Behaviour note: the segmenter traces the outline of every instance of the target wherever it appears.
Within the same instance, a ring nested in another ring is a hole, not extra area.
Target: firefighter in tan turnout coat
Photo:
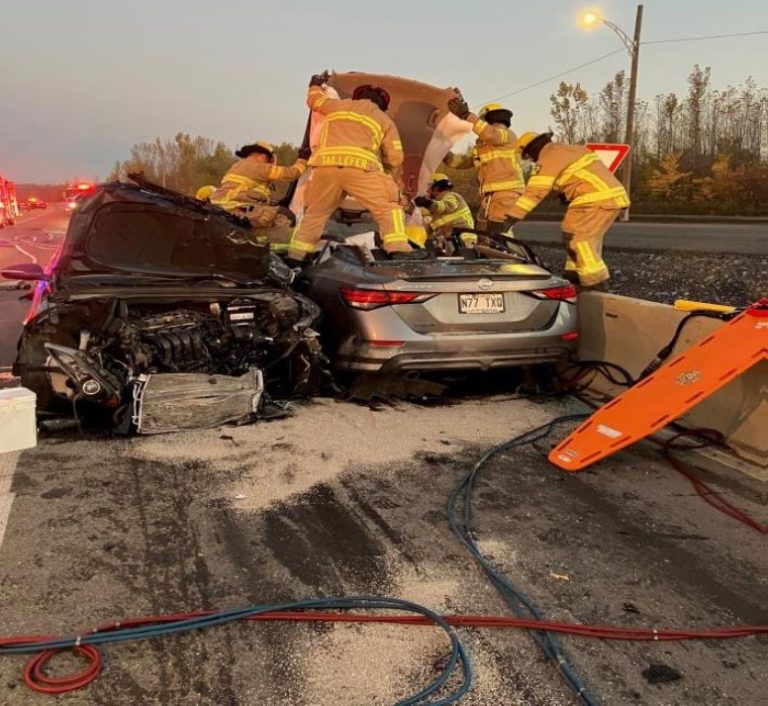
[[[385,251],[392,254],[411,252],[406,229],[405,215],[400,200],[400,189],[393,175],[403,165],[404,153],[397,128],[386,112],[390,97],[383,89],[373,86],[360,86],[354,91],[352,99],[338,99],[330,97],[323,87],[328,75],[320,74],[312,77],[307,98],[307,105],[324,116],[319,143],[315,148],[309,162],[311,168],[305,196],[306,210],[291,239],[288,254],[289,260],[302,261],[315,249],[328,219],[347,195],[357,200],[371,213],[378,223],[380,237]]]
[[[471,114],[464,100],[451,101],[449,106],[456,116],[473,124],[473,131],[478,137],[470,155],[462,156],[449,152],[443,160],[448,167],[459,169],[477,168],[481,202],[478,214],[478,227],[490,235],[501,234],[504,229],[503,224],[515,202],[525,188],[523,173],[517,145],[517,135],[510,129],[512,112],[499,104],[493,103],[484,106],[478,115]]]
[[[286,250],[294,219],[293,214],[286,209],[272,203],[270,199],[275,181],[292,181],[298,179],[306,170],[309,150],[299,150],[299,159],[291,166],[279,166],[275,164],[275,156],[273,147],[265,142],[258,141],[241,148],[235,153],[240,159],[232,165],[222,179],[221,185],[208,196],[211,203],[229,211],[240,212],[250,220],[254,232],[265,234],[275,251]]]
[[[524,218],[554,189],[569,204],[562,226],[562,236],[567,255],[564,275],[572,281],[580,283],[583,287],[595,287],[608,280],[610,275],[602,256],[603,240],[606,233],[623,209],[631,205],[627,193],[623,186],[593,152],[582,146],[552,143],[551,133],[538,134],[527,131],[518,142],[523,158],[535,162],[535,170],[524,191],[511,210],[507,225],[511,227],[518,221]]]

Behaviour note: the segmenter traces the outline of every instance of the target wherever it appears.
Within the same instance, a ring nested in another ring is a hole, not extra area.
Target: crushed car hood
[[[55,275],[57,285],[62,288],[75,287],[95,278],[82,275],[118,275],[142,281],[152,277],[185,278],[221,277],[238,282],[251,282],[266,277],[270,269],[269,246],[254,241],[252,233],[223,211],[185,198],[159,194],[130,184],[112,183],[105,185],[72,216],[57,262]]]

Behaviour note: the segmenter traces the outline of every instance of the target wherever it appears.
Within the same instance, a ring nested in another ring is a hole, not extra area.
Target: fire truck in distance
[[[67,209],[71,211],[77,208],[78,199],[83,196],[92,193],[95,189],[95,185],[87,182],[78,182],[65,189],[63,194]]]
[[[10,225],[14,225],[19,212],[19,208],[17,200],[15,184],[0,175],[0,228]]]

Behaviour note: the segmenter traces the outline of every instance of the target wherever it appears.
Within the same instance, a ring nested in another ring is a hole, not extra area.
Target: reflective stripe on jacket
[[[593,152],[582,146],[550,143],[542,149],[537,162],[537,172],[530,178],[523,194],[516,202],[509,215],[516,218],[523,218],[529,213],[553,190],[563,194],[570,203],[570,207],[579,207],[599,203],[606,208],[621,209],[631,205],[626,191],[622,185]]]
[[[222,179],[221,186],[215,190],[211,196],[211,203],[230,209],[238,208],[241,204],[256,203],[264,203],[269,200],[272,189],[272,181],[291,181],[299,178],[305,171],[307,167],[306,160],[299,159],[291,166],[281,166],[246,158],[236,161]]]
[[[511,129],[496,125],[491,125],[479,118],[474,122],[473,130],[478,136],[475,146],[470,154],[465,156],[455,155],[449,152],[443,162],[449,166],[458,169],[464,169],[476,166],[481,195],[501,191],[522,191],[525,187],[520,156],[516,146],[518,138]]]
[[[321,86],[311,86],[306,100],[309,108],[325,116],[320,135],[319,143],[313,151],[309,164],[313,166],[336,166],[349,167],[370,171],[380,171],[385,166],[393,170],[401,166],[404,160],[403,148],[397,128],[392,120],[370,100],[335,99],[326,95]]]
[[[462,196],[455,192],[445,192],[435,199],[429,210],[431,218],[430,225],[433,231],[448,235],[453,229],[462,227],[474,229],[474,220],[470,210]]]

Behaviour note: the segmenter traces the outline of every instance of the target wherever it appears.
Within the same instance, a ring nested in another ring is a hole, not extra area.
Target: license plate
[[[459,312],[465,314],[494,314],[505,312],[503,294],[499,293],[477,293],[475,294],[459,294]]]

